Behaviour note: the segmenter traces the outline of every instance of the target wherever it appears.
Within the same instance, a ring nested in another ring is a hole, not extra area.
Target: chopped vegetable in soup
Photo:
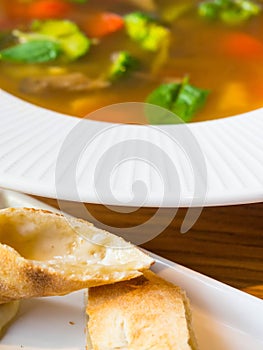
[[[167,109],[175,113],[185,122],[213,119],[243,113],[263,106],[263,2],[250,0],[100,0],[0,0],[0,87],[16,96],[43,107],[70,115],[94,117],[93,111],[113,103],[132,102],[147,102]],[[130,119],[124,116],[111,117],[110,122],[164,124],[177,122],[172,118],[166,119],[162,116],[151,116],[146,114],[145,118]]]
[[[228,24],[234,24],[241,23],[253,16],[255,16],[259,14],[261,10],[260,6],[252,1],[248,0],[205,0],[199,4],[198,8],[200,16],[205,18],[212,19],[218,19]]]
[[[205,102],[208,92],[209,91],[202,90],[190,85],[187,78],[183,82],[179,83],[170,83],[161,85],[148,96],[146,102],[152,104],[165,108],[171,111],[177,115],[186,122],[190,121],[195,113]],[[151,124],[159,124],[166,122],[162,120],[156,120],[156,115],[154,120],[150,120]]]

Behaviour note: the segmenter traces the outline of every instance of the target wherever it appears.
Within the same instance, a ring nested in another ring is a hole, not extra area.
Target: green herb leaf
[[[197,110],[203,106],[206,100],[208,93],[208,91],[189,85],[186,78],[182,83],[176,83],[162,84],[147,97],[146,102],[152,104],[165,108],[171,111],[175,114],[179,116],[183,121],[188,122],[192,119]],[[158,116],[154,115],[154,121],[150,115],[148,117],[150,124],[169,124],[176,123],[176,118],[171,118],[171,116],[167,114],[168,119],[166,120],[163,119],[163,115]]]
[[[170,83],[168,84],[163,84],[161,85],[157,88],[147,97],[146,102],[152,104],[171,110],[173,103],[176,99],[180,90],[181,84],[179,83]]]
[[[0,51],[0,59],[13,62],[35,63],[39,63],[51,61],[56,59],[60,52],[60,46],[56,43],[52,41],[43,40],[41,41],[35,41],[19,44],[15,46]]]
[[[177,115],[186,122],[189,122],[197,111],[204,105],[209,92],[206,90],[200,89],[191,85],[187,83],[186,84],[182,84],[181,88],[177,97],[172,106],[171,111]]]

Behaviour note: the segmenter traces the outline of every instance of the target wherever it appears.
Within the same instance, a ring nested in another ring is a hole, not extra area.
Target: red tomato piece
[[[220,47],[224,54],[230,57],[244,59],[255,59],[263,57],[263,42],[252,36],[248,34],[240,32],[235,32],[224,36],[221,42]]]
[[[59,18],[63,17],[69,13],[71,8],[70,4],[61,0],[40,0],[38,1],[33,3],[29,5],[28,12],[28,16],[31,18],[43,19],[54,18]]]
[[[90,16],[84,24],[83,29],[89,37],[94,38],[99,38],[108,35],[117,31],[123,28],[124,26],[124,21],[122,17],[118,15],[113,13],[103,12],[104,13],[99,13],[95,15]]]

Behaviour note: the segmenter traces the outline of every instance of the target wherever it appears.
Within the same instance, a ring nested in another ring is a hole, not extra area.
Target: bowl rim
[[[190,131],[194,135],[204,154],[207,170],[207,185],[205,197],[201,201],[195,198],[195,193],[183,190],[179,202],[172,197],[163,198],[160,206],[161,191],[152,191],[149,198],[142,202],[130,201],[130,188],[124,186],[122,192],[117,185],[113,192],[117,194],[118,200],[114,197],[105,195],[102,202],[93,190],[90,182],[91,191],[84,190],[82,182],[78,182],[78,195],[65,188],[58,193],[54,179],[54,168],[50,171],[50,164],[56,162],[57,152],[50,152],[49,146],[50,140],[50,126],[61,131],[65,130],[64,137],[72,130],[81,119],[76,117],[55,112],[32,104],[12,95],[0,88],[0,124],[3,136],[0,149],[0,186],[14,190],[36,195],[67,200],[79,201],[80,196],[83,202],[113,205],[160,207],[212,206],[259,202],[263,201],[263,180],[258,174],[263,173],[263,140],[261,131],[263,127],[263,107],[241,114],[213,120],[195,122],[186,124]],[[149,139],[152,127],[147,125],[130,125],[86,120],[90,127],[101,128],[118,126],[126,132],[128,127],[133,136],[145,134]],[[37,137],[41,133],[41,151],[47,159],[40,161],[37,157],[38,148]],[[157,128],[163,128],[167,130],[179,130],[182,125],[158,125]],[[151,174],[145,184],[150,188],[153,182]],[[184,189],[186,180],[179,176],[180,183]],[[18,132],[17,121],[24,132]],[[125,172],[119,172],[118,177],[125,176]],[[100,156],[98,152],[94,157],[98,160]],[[32,139],[25,138],[32,133]],[[131,178],[131,185],[137,179]],[[63,137],[57,147],[62,145]],[[48,155],[43,152],[46,148]],[[176,153],[175,158],[181,156]],[[41,173],[37,171],[38,166]],[[20,150],[16,152],[11,150]]]

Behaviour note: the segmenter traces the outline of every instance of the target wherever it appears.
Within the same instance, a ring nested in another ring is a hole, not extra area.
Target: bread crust
[[[121,238],[96,228],[92,224],[80,219],[66,218],[62,215],[43,210],[23,208],[8,208],[0,211],[0,304],[15,300],[35,297],[59,295],[63,295],[79,289],[100,285],[133,278],[141,274],[141,272],[152,264],[153,260],[134,246],[126,242]]]
[[[143,276],[137,278],[130,281],[116,283],[108,286],[97,287],[89,289],[89,293],[87,311],[89,317],[88,326],[88,330],[93,347],[87,344],[87,350],[113,350],[117,349],[134,350],[196,350],[198,349],[192,326],[191,314],[189,302],[185,293],[178,287],[162,279],[150,271],[145,271]]]

